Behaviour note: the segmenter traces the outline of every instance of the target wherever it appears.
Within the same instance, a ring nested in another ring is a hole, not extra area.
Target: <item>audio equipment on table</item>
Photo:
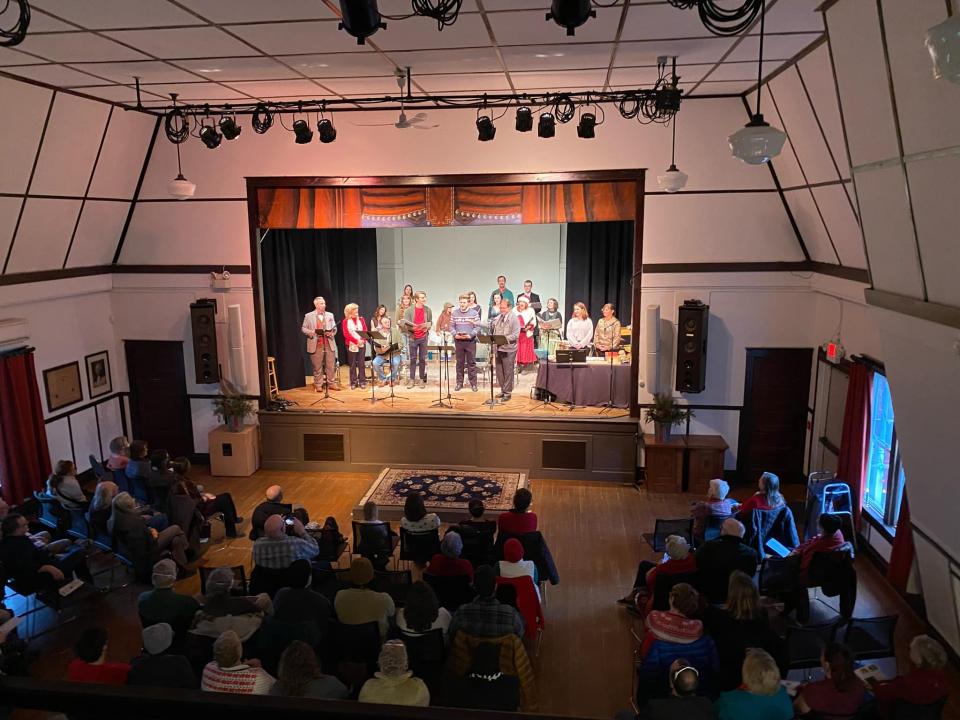
[[[679,308],[678,321],[678,335],[676,359],[676,390],[685,393],[699,393],[705,389],[706,362],[709,307],[698,300],[688,300]]]
[[[556,361],[558,364],[577,363],[582,363],[587,361],[587,357],[589,350],[586,348],[579,348],[581,349],[571,348],[561,349],[558,347],[556,354]]]
[[[197,384],[207,384],[218,383],[220,379],[216,326],[216,299],[199,299],[190,305],[191,323],[196,379]]]

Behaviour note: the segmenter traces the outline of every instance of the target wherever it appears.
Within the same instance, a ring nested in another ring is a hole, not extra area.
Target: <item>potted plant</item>
[[[245,418],[252,415],[256,409],[254,403],[240,394],[232,384],[226,383],[221,383],[221,395],[213,399],[213,411],[216,417],[232,432],[238,432],[243,428]]]
[[[679,424],[694,416],[693,411],[678,406],[672,396],[668,395],[654,394],[653,399],[653,405],[645,410],[645,421],[654,423],[656,440],[660,443],[666,443],[670,440],[672,426]]]

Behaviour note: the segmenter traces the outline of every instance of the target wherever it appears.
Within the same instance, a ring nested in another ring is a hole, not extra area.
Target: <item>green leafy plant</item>
[[[237,387],[225,380],[221,384],[221,394],[213,399],[213,413],[221,422],[229,426],[234,425],[241,425],[246,418],[254,414],[255,410],[255,404],[238,392]]]
[[[653,399],[653,406],[646,409],[644,415],[646,421],[663,424],[671,426],[683,423],[689,418],[695,417],[692,410],[677,405],[673,397],[669,395],[654,394]]]

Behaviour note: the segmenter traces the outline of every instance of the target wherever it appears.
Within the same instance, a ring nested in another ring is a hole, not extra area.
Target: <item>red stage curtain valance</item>
[[[0,355],[0,491],[4,500],[11,505],[19,505],[41,487],[51,470],[43,415],[32,348]]]

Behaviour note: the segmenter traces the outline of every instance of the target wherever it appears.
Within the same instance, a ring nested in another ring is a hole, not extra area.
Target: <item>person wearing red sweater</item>
[[[786,503],[779,489],[780,483],[778,475],[765,471],[758,480],[758,491],[744,502],[738,510],[737,515],[743,518],[749,518],[754,509],[767,510],[776,509]]]
[[[910,660],[914,667],[910,672],[882,682],[869,682],[877,700],[879,714],[882,720],[890,719],[895,701],[899,700],[918,705],[928,705],[938,702],[947,696],[949,691],[948,678],[944,669],[947,663],[947,654],[940,643],[926,635],[918,635],[910,642],[909,653]]]
[[[671,535],[665,539],[665,548],[668,559],[658,564],[644,560],[639,563],[633,589],[617,602],[626,605],[628,610],[634,615],[645,616],[652,608],[655,587],[658,576],[664,575],[693,573],[697,571],[696,556],[690,552],[689,542],[683,536]]]
[[[365,388],[366,384],[364,361],[366,342],[358,333],[362,331],[367,332],[367,326],[365,321],[358,313],[358,305],[354,303],[345,305],[342,326],[344,341],[346,345],[349,368],[350,384],[351,389]]]
[[[106,662],[107,640],[107,633],[104,628],[96,626],[85,629],[74,647],[75,658],[68,664],[67,680],[74,682],[113,685],[126,685],[130,667],[129,663]]]
[[[527,488],[519,488],[514,495],[512,508],[498,517],[498,532],[514,535],[520,535],[537,530],[537,515],[528,510],[532,503],[532,494]]]
[[[436,554],[430,559],[426,572],[431,575],[448,577],[464,575],[469,577],[471,584],[473,580],[474,570],[471,562],[460,557],[463,547],[463,543],[460,534],[454,531],[448,531],[444,536],[440,545],[441,552]]]
[[[845,541],[841,531],[842,524],[840,518],[835,514],[824,513],[819,518],[818,522],[821,532],[793,550],[790,555],[800,555],[800,581],[803,586],[809,585],[809,568],[815,554],[831,552],[843,545]]]

